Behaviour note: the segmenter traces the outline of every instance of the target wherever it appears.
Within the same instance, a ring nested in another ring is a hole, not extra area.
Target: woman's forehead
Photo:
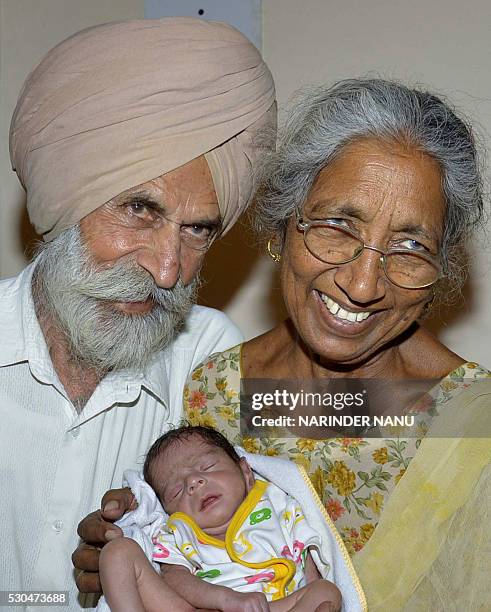
[[[391,144],[372,139],[353,143],[345,147],[339,156],[320,172],[310,192],[304,207],[305,215],[318,218],[335,213],[349,216],[368,222],[378,214],[397,218],[399,223],[413,225],[420,222],[424,225],[440,228],[443,222],[445,203],[441,184],[442,178],[439,164],[436,160],[413,147]]]
[[[387,142],[373,138],[353,142],[345,146],[332,161],[320,171],[311,190],[312,195],[330,185],[334,190],[349,189],[354,184],[365,181],[374,180],[381,182],[395,179],[404,183],[410,184],[415,180],[423,177],[427,183],[434,182],[439,186],[441,182],[441,171],[438,161],[417,147],[395,142]]]

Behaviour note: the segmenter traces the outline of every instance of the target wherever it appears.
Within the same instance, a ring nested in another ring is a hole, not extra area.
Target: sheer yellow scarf
[[[404,476],[391,496],[372,538],[353,561],[366,594],[370,612],[458,610],[491,610],[491,590],[489,586],[489,569],[491,565],[491,540],[489,534],[491,527],[491,439],[490,435],[491,405],[491,379],[483,379],[458,395],[446,404],[423,441]]]

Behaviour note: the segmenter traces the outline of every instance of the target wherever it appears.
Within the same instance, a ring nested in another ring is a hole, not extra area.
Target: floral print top
[[[184,395],[184,419],[192,425],[204,425],[214,427],[222,433],[234,444],[242,446],[249,452],[288,458],[304,466],[312,482],[340,533],[351,556],[361,550],[374,531],[388,498],[403,476],[427,429],[423,418],[419,426],[420,437],[408,438],[334,438],[326,440],[316,440],[304,438],[262,438],[242,437],[239,430],[240,412],[240,363],[241,345],[220,353],[216,353],[195,369],[185,388]],[[430,418],[436,415],[446,402],[478,378],[491,376],[490,372],[476,363],[467,362],[446,376],[431,392],[431,405],[425,407],[425,414]]]

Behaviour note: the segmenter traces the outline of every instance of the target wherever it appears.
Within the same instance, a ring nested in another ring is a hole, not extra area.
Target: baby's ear
[[[246,485],[247,491],[248,493],[255,483],[254,475],[250,466],[245,458],[241,456],[240,460],[239,465],[243,474]]]

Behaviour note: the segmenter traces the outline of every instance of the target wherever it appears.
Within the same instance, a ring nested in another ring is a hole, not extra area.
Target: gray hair
[[[442,189],[446,204],[446,210],[441,248],[441,261],[443,274],[452,290],[460,290],[466,276],[463,256],[466,239],[474,227],[483,223],[483,184],[474,136],[470,127],[440,98],[425,91],[409,88],[396,82],[379,79],[364,78],[340,81],[331,87],[323,86],[309,89],[299,93],[280,135],[277,152],[271,155],[264,165],[255,213],[255,224],[261,233],[274,234],[283,242],[288,221],[296,209],[302,206],[319,172],[337,157],[344,147],[357,139],[374,138],[415,146],[438,161],[442,175]]]

